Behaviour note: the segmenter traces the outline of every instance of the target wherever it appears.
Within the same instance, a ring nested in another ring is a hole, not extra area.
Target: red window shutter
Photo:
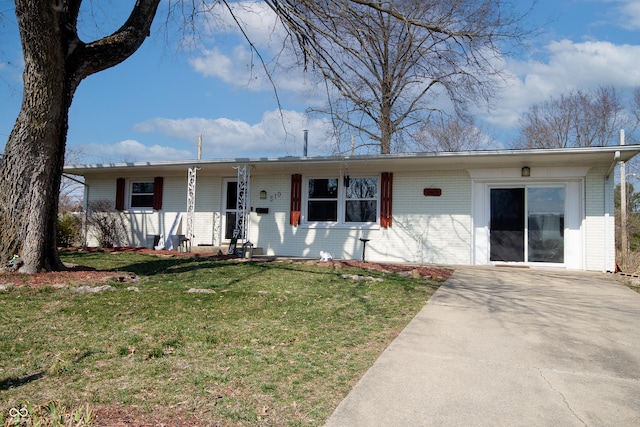
[[[125,178],[118,178],[116,182],[116,194],[115,209],[122,212],[125,208]]]
[[[154,177],[154,185],[153,208],[155,210],[162,210],[163,192],[163,177]]]
[[[301,213],[302,177],[302,175],[298,174],[293,174],[291,178],[291,195],[290,224],[295,227],[299,225],[300,221]]]
[[[386,228],[391,227],[392,223],[392,204],[393,182],[393,173],[383,172],[381,178],[381,190],[380,223],[381,227]]]

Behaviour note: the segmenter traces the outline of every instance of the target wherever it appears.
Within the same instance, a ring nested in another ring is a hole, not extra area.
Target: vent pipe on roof
[[[303,130],[304,136],[303,157],[307,157],[308,151],[308,135],[309,131],[306,129]]]

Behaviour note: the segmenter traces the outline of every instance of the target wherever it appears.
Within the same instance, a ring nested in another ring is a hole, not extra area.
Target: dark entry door
[[[523,262],[525,258],[525,188],[495,188],[490,190],[490,261],[500,261]]]
[[[237,180],[229,180],[225,182],[225,190],[223,204],[224,202],[223,233],[223,241],[230,241],[233,236],[234,230],[236,226],[237,208]]]

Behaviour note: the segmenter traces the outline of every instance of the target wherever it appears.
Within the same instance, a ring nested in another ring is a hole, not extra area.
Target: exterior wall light
[[[526,166],[521,168],[521,176],[524,177],[530,177],[530,167]]]
[[[261,200],[265,200],[267,197],[267,192],[265,190],[261,190],[263,191],[260,191],[260,198]]]

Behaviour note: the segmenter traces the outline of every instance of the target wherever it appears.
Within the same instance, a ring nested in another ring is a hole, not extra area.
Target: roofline
[[[619,145],[615,146],[581,147],[540,149],[515,149],[466,151],[454,152],[424,152],[345,156],[325,156],[303,157],[289,156],[285,157],[239,158],[145,162],[132,162],[93,164],[65,165],[64,172],[81,175],[88,172],[140,169],[169,167],[218,166],[243,164],[256,165],[278,165],[299,164],[316,165],[347,162],[352,163],[364,162],[368,163],[410,160],[408,159],[431,161],[438,159],[464,162],[473,161],[479,162],[484,159],[493,158],[505,159],[512,158],[526,159],[527,157],[540,156],[546,158],[571,155],[582,156],[605,155],[610,152],[611,167],[608,159],[606,166],[610,168],[608,175],[618,161],[628,161],[640,152],[640,145]]]

